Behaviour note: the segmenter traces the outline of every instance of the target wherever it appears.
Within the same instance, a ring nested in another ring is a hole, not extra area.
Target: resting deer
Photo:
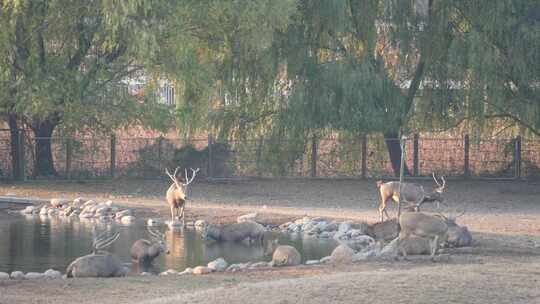
[[[467,227],[458,225],[456,222],[457,219],[465,214],[465,210],[457,215],[451,216],[445,216],[439,213],[440,214],[434,215],[439,217],[447,224],[448,228],[448,237],[446,242],[444,245],[448,247],[462,247],[471,246],[473,241],[472,236]]]
[[[442,186],[437,180],[433,172],[433,179],[437,185],[431,193],[426,192],[421,185],[413,183],[403,183],[401,191],[403,196],[402,201],[412,204],[413,208],[418,212],[420,207],[424,202],[430,202],[437,201],[438,203],[443,203],[443,199],[442,194],[445,188],[446,182],[443,176],[442,178]],[[387,205],[387,201],[391,199],[397,203],[399,200],[399,187],[400,183],[397,181],[393,181],[384,183],[381,181],[377,181],[377,186],[379,190],[381,198],[381,203],[379,207],[379,211],[380,221],[383,222],[383,212],[388,219],[389,216],[386,210]]]
[[[204,240],[208,240],[212,239],[219,242],[223,241],[226,242],[239,242],[244,240],[248,240],[250,244],[255,243],[263,244],[265,233],[267,230],[261,224],[250,221],[237,223],[221,226],[210,224],[205,227],[201,235]]]
[[[400,231],[398,238],[398,248],[401,248],[403,255],[406,257],[407,253],[400,244],[410,238],[417,237],[425,238],[429,240],[431,258],[433,259],[438,250],[440,244],[445,243],[448,236],[448,226],[444,220],[438,216],[434,216],[419,212],[407,212],[402,214],[399,219]]]
[[[77,258],[67,267],[66,274],[67,278],[74,277],[117,277],[126,275],[127,271],[118,258],[110,253],[103,251],[103,249],[115,242],[119,236],[119,232],[109,235],[107,231],[97,235],[96,231],[94,226],[93,233],[93,253]]]
[[[188,178],[187,168],[185,171],[185,179],[186,183],[179,182],[176,176],[179,169],[179,167],[177,167],[174,172],[174,174],[169,173],[168,169],[165,170],[166,174],[170,177],[173,182],[166,192],[166,199],[170,207],[171,215],[171,219],[173,223],[177,219],[182,219],[182,222],[184,222],[184,210],[187,197],[187,188],[192,182],[200,168],[194,169],[191,168],[192,174],[191,179]]]
[[[148,226],[147,228],[152,240],[140,239],[133,244],[131,248],[131,254],[132,260],[136,262],[140,265],[144,265],[147,266],[152,264],[153,260],[163,252],[167,254],[170,253],[166,243],[165,236],[164,234]]]

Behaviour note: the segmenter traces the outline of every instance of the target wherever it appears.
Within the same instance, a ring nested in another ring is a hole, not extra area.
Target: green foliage
[[[173,168],[180,167],[180,176],[184,177],[184,171],[188,169],[188,174],[192,174],[191,173],[189,168],[199,168],[201,172],[197,175],[204,177],[208,176],[208,171],[207,173],[210,152],[208,146],[201,150],[197,150],[193,145],[188,144],[176,150],[175,148],[173,157],[171,161],[168,165],[169,168]],[[228,162],[231,156],[230,148],[226,144],[218,143],[212,143],[212,165],[213,175],[220,177],[229,175],[234,168],[229,168]]]
[[[150,8],[156,1],[65,1],[45,1],[5,1],[2,19],[6,35],[1,37],[2,45],[7,44],[11,48],[0,48],[3,52],[2,75],[9,75],[17,87],[2,98],[0,104],[14,106],[13,110],[37,129],[40,122],[51,120],[69,130],[94,130],[107,131],[134,123],[144,122],[156,127],[165,127],[161,122],[165,120],[167,113],[149,100],[142,104],[122,89],[124,80],[143,68],[144,56],[151,56],[155,51],[155,13],[160,7]]]

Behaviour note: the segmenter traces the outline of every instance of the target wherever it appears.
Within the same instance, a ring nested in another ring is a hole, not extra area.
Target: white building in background
[[[171,81],[164,79],[159,79],[157,82],[157,87],[153,88],[154,92],[154,96],[158,99],[158,102],[169,106],[175,106],[175,89],[174,85]],[[142,95],[149,81],[147,76],[141,71],[126,79],[122,81],[126,88],[128,94],[133,96]]]

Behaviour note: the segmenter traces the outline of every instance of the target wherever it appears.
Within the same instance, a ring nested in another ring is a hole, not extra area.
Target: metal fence
[[[26,177],[33,178],[36,159],[36,144],[41,140],[50,140],[54,165],[57,175],[50,178],[82,179],[117,177],[152,178],[163,177],[165,168],[171,168],[183,161],[185,166],[201,167],[201,175],[211,178],[260,177],[385,178],[394,175],[387,148],[388,140],[380,136],[342,137],[334,136],[304,141],[277,138],[264,138],[217,142],[210,136],[206,139],[186,141],[179,138],[118,138],[114,137],[40,138],[24,137],[24,156],[22,169]],[[515,138],[511,139],[470,140],[468,136],[461,138],[426,138],[415,135],[406,140],[406,165],[412,177],[429,176],[433,171],[440,175],[470,178],[540,178],[540,140]],[[0,136],[0,178],[13,179],[13,169],[11,165],[10,138]]]

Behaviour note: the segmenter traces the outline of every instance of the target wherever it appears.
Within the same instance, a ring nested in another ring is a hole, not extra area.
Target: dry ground
[[[231,274],[214,274],[202,277],[185,276],[163,277],[133,277],[118,279],[86,279],[63,281],[16,282],[0,283],[0,303],[207,303],[305,303],[355,302],[390,303],[540,303],[540,184],[531,182],[489,182],[449,181],[446,201],[449,206],[445,211],[466,210],[466,214],[457,221],[472,230],[476,242],[472,249],[451,252],[450,260],[433,263],[422,260],[409,262],[365,262],[346,267],[341,266],[295,267],[294,268]],[[305,215],[375,221],[377,217],[378,196],[373,181],[337,180],[269,180],[194,184],[187,212],[188,217],[225,222],[234,220],[237,215],[250,211],[263,213],[265,222],[279,223]],[[112,199],[123,205],[136,208],[139,216],[168,215],[163,194],[168,185],[162,181],[116,181],[78,183],[41,181],[22,184],[0,184],[0,195],[38,196],[45,198],[59,196],[71,198],[79,196],[96,199]]]

